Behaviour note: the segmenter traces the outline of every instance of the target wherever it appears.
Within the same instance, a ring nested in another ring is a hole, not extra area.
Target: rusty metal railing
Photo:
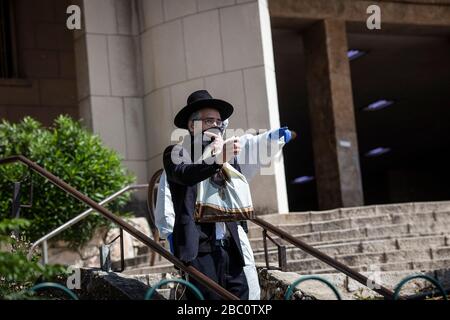
[[[149,237],[120,218],[116,216],[111,212],[54,175],[24,156],[18,155],[16,156],[12,156],[4,159],[0,159],[0,165],[11,163],[21,162],[29,168],[48,180],[65,192],[84,203],[97,212],[109,220],[115,223],[134,237],[171,262],[207,288],[213,291],[223,298],[229,300],[239,300],[239,298],[222,287],[192,266],[187,266],[180,260],[174,256]]]
[[[32,244],[29,250],[27,256],[29,260],[38,246],[42,244],[42,261],[44,265],[48,263],[48,241],[67,229],[91,215],[95,211],[91,208],[89,208],[60,226],[43,236]],[[136,185],[129,185],[114,193],[98,203],[98,204],[103,206],[114,200],[119,196],[129,191],[139,189],[144,189],[149,186],[146,184],[138,184]],[[120,228],[120,235],[119,235],[121,247],[121,266],[123,271],[124,267],[123,246],[122,228]],[[117,239],[114,239],[112,242]]]
[[[267,270],[272,269],[274,268],[270,266],[269,259],[269,257],[267,243],[267,239],[268,239],[277,246],[278,257],[279,267],[274,269],[277,269],[283,271],[287,271],[287,261],[286,250],[286,246],[280,244],[267,234],[267,229],[263,229],[263,239],[264,251],[266,266]]]

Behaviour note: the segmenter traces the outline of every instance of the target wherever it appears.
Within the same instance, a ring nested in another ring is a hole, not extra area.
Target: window
[[[15,21],[13,4],[13,0],[0,0],[0,78],[18,78],[17,52],[16,48],[15,27]]]

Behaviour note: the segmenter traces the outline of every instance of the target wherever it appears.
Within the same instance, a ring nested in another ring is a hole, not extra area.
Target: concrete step
[[[443,269],[450,269],[450,259],[445,259],[431,260],[427,260],[408,262],[404,262],[384,263],[370,266],[366,265],[355,266],[351,266],[351,269],[357,272],[363,273],[364,272],[370,272],[379,271],[383,272],[396,271],[410,271],[408,270],[425,271]],[[341,272],[333,268],[328,266],[327,268],[323,268],[307,270],[295,270],[295,268],[289,268],[288,272],[295,272],[301,275],[318,274],[341,273]],[[257,268],[266,268],[265,264],[261,262],[256,263]]]
[[[426,271],[444,269],[450,269],[450,259],[439,259],[435,260],[420,260],[409,262],[387,263],[379,264],[374,267],[366,266],[368,265],[353,266],[350,268],[358,272],[369,272],[370,270],[375,271],[387,272],[394,271],[407,271],[411,270],[420,271]],[[320,269],[306,270],[296,271],[303,275],[314,274],[341,273],[333,268],[326,268],[324,269]]]
[[[367,206],[363,207],[345,208],[331,210],[321,211],[294,212],[284,213],[277,213],[260,216],[259,217],[264,220],[270,223],[275,224],[303,223],[318,222],[329,220],[335,220],[345,218],[367,216],[375,216],[380,214],[376,207],[377,206]]]
[[[299,234],[316,232],[321,231],[328,231],[361,227],[373,226],[378,225],[386,225],[392,223],[392,219],[390,215],[379,215],[381,216],[370,217],[348,218],[332,220],[329,220],[321,222],[313,222],[297,224],[281,224],[275,225],[279,228],[291,234]],[[248,235],[250,239],[258,237],[261,237],[262,229],[257,226],[249,229]]]
[[[164,264],[150,267],[151,266],[135,267],[123,270],[123,274],[130,275],[148,274],[163,273],[176,273],[177,271],[174,266],[173,264],[169,263],[168,264]]]
[[[147,253],[131,258],[128,258],[124,260],[125,268],[137,267],[146,266],[150,266],[151,258],[151,254]],[[157,253],[155,258],[154,265],[154,266],[158,266],[165,265],[171,263],[167,259],[163,257],[158,254]],[[121,264],[120,260],[118,261],[113,261],[112,264],[112,268],[115,270],[120,269]]]
[[[300,223],[307,223],[317,221],[333,220],[345,218],[373,216],[387,214],[407,214],[441,212],[450,212],[450,201],[440,201],[436,202],[426,202],[404,203],[397,204],[377,205],[358,207],[343,208],[325,211],[311,211],[303,212],[277,213],[258,216],[268,222],[275,224]]]
[[[274,225],[291,234],[297,234],[310,233],[320,231],[329,231],[341,229],[347,229],[361,227],[372,227],[380,225],[397,224],[430,224],[438,222],[441,223],[450,224],[450,211],[448,212],[414,213],[398,214],[400,213],[386,214],[382,214],[374,216],[342,218],[324,221],[300,223],[282,223],[274,221]],[[248,235],[250,239],[261,237],[262,233],[262,228],[254,224],[249,227],[249,231]],[[283,222],[285,219],[281,219]]]
[[[362,227],[328,231],[318,231],[310,233],[296,234],[292,234],[297,238],[309,244],[317,244],[330,242],[332,241],[336,243],[352,241],[352,239],[361,238],[371,239],[390,238],[407,235],[437,235],[450,233],[450,224],[438,222],[435,222],[431,224],[401,224],[385,225],[373,227]],[[263,238],[263,237],[250,239],[251,246],[255,252],[264,248]],[[272,238],[282,244],[287,244],[287,242],[278,238],[277,236],[272,236]],[[275,248],[275,245],[269,239],[267,243],[268,248]]]
[[[353,268],[361,265],[372,266],[377,266],[382,264],[395,263],[405,263],[405,269],[411,269],[409,263],[416,261],[445,260],[450,258],[450,247],[440,247],[438,248],[419,250],[397,250],[384,252],[362,253],[346,255],[337,255],[333,257],[345,265]],[[288,260],[288,270],[291,271],[310,270],[325,269],[330,269],[330,266],[315,258],[306,258],[308,259]]]
[[[347,254],[369,253],[376,252],[381,252],[398,250],[417,249],[426,249],[450,245],[448,236],[439,235],[437,236],[399,238],[391,239],[369,240],[366,239],[362,240],[343,243],[319,245],[315,245],[314,247],[323,253],[332,256]],[[294,260],[305,259],[311,256],[300,249],[290,245],[286,250],[287,260]],[[269,262],[278,262],[278,249],[273,249],[268,251]],[[260,250],[254,253],[255,261],[265,261],[265,256],[264,251]]]
[[[142,247],[136,248],[138,249],[136,253],[138,255],[148,254],[152,252],[152,250],[151,248],[144,245]],[[168,251],[170,251],[169,245],[166,239],[160,239],[159,244],[161,246]],[[154,238],[152,237],[151,237],[152,239]]]
[[[380,237],[366,238],[368,237],[353,238],[341,240],[322,241],[314,243],[307,243],[316,248],[336,245],[335,246],[351,244],[357,242],[357,243],[370,244],[371,241],[394,240],[399,240],[398,247],[400,249],[406,249],[415,248],[417,239],[418,238],[422,239],[431,246],[435,246],[434,243],[442,243],[442,237],[447,237],[446,242],[442,246],[450,245],[450,238],[450,233],[442,233],[426,235],[424,234],[415,234],[410,233],[406,234],[400,234],[396,237],[389,236],[387,237],[382,236]],[[268,244],[268,252],[275,252],[278,250],[274,245],[270,246]],[[253,254],[264,252],[263,247],[258,249],[253,249]],[[290,244],[291,243],[286,243],[286,249],[296,248],[295,246]]]

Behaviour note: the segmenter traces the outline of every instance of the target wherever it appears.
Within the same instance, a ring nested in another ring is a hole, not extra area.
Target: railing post
[[[282,245],[281,244],[278,248],[278,255],[279,267],[281,271],[287,271],[287,259],[286,250],[286,246]]]
[[[11,215],[12,219],[16,219],[20,217],[20,211],[21,207],[20,202],[20,195],[21,183],[19,182],[14,182],[13,196],[12,201],[12,206]]]
[[[124,229],[120,228],[120,243],[121,261],[121,270],[120,272],[124,271],[125,267],[124,254],[124,243],[123,234],[123,230]]]
[[[268,250],[267,245],[267,230],[265,229],[264,228],[262,232],[263,236],[263,240],[264,250],[265,260],[267,269],[268,271],[270,267],[269,264]]]
[[[42,254],[43,264],[46,265],[48,264],[48,246],[47,241],[44,241],[42,244]]]
[[[106,272],[111,272],[111,266],[110,249],[109,245],[101,245],[99,249],[100,253],[100,269]]]

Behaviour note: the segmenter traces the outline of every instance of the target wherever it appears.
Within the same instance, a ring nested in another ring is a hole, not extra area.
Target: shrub
[[[108,196],[134,181],[134,177],[126,172],[117,153],[103,145],[100,138],[84,129],[79,123],[66,116],[60,116],[55,121],[53,127],[45,128],[38,122],[27,116],[20,124],[14,124],[4,121],[0,124],[0,158],[16,155],[23,155],[55,175],[95,201],[99,202]],[[22,181],[22,191],[21,204],[28,203],[28,191],[33,180],[34,194],[32,208],[21,208],[21,216],[30,221],[30,226],[25,231],[25,237],[33,241],[69,220],[88,208],[83,203],[64,192],[44,178],[35,173],[31,174],[23,164],[10,164],[0,166],[0,220],[11,216],[11,201],[14,181]],[[57,239],[67,240],[74,247],[80,246],[91,238],[95,229],[109,224],[106,219],[96,214],[90,216],[63,232]],[[129,200],[129,195],[123,195],[107,207],[115,213]]]
[[[26,256],[29,246],[29,244],[19,235],[19,231],[28,228],[30,225],[29,221],[22,219],[9,220],[9,219],[0,220],[0,299],[23,299],[32,298],[33,295],[26,290],[40,280],[52,279],[58,275],[67,273],[67,271],[62,265],[51,265],[43,266],[37,262],[39,258],[36,254],[29,261]],[[15,232],[15,236],[10,235]]]

